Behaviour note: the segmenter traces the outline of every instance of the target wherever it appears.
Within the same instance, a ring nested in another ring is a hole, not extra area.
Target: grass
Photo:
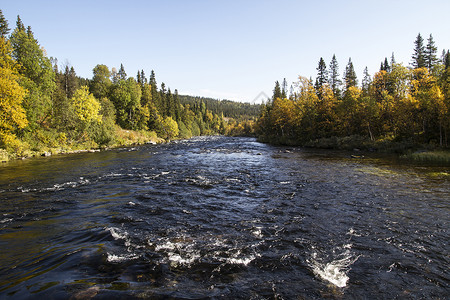
[[[411,160],[417,162],[437,163],[444,164],[449,164],[450,166],[450,151],[448,150],[436,150],[432,151],[421,151],[403,155],[401,158]]]

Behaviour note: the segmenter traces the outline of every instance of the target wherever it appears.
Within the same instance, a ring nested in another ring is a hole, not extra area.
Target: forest
[[[288,90],[286,81],[276,82],[272,97],[263,107],[258,121],[256,130],[260,140],[275,143],[330,148],[356,148],[375,149],[392,147],[391,152],[421,145],[445,149],[449,145],[450,123],[450,52],[443,50],[440,58],[432,35],[425,41],[419,32],[414,44],[410,65],[405,67],[402,63],[397,63],[393,53],[390,60],[386,57],[381,63],[379,71],[371,77],[366,66],[360,86],[350,57],[341,79],[338,64],[335,54],[328,66],[322,57],[319,61],[315,81],[301,76]]]
[[[44,47],[40,45],[30,26],[26,27],[18,15],[14,31],[10,28],[0,9],[0,154],[2,161],[12,157],[26,157],[38,155],[42,153],[58,153],[76,149],[95,149],[140,143],[153,142],[203,135],[222,134],[239,135],[252,132],[252,125],[260,106],[253,106],[225,100],[221,101],[205,98],[178,95],[178,90],[172,90],[163,83],[158,86],[154,70],[148,78],[143,70],[137,71],[136,77],[128,76],[122,63],[118,70],[99,63],[93,69],[93,77],[88,79],[77,76],[75,69],[67,63],[59,67],[57,58],[48,57]]]

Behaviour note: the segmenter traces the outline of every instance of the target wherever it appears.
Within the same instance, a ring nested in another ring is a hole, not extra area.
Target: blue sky
[[[88,78],[92,78],[92,69],[98,64],[104,64],[111,68],[123,64],[128,75],[135,76],[138,70],[143,69],[147,76],[155,69],[158,84],[163,82],[173,90],[178,89],[179,93],[251,102],[262,92],[270,96],[275,82],[286,78],[290,85],[299,75],[315,78],[318,61],[322,56],[328,65],[333,55],[337,56],[341,76],[350,56],[360,81],[366,65],[371,75],[379,70],[380,62],[394,52],[397,62],[409,64],[416,36],[420,32],[425,39],[432,33],[440,56],[442,49],[450,49],[450,0],[418,1],[414,0],[340,1],[292,1],[288,0],[268,1],[216,1],[212,0],[122,1],[47,1],[3,0],[0,6],[12,29],[14,27],[18,14],[26,26],[31,26],[37,39],[50,56],[58,58],[60,65],[67,62],[74,67],[78,75]]]

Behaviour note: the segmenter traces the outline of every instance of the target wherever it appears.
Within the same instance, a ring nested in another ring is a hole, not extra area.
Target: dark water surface
[[[162,299],[312,299],[331,298],[354,299],[448,299],[450,292],[449,254],[450,168],[404,165],[387,158],[351,159],[348,153],[275,147],[259,143],[249,138],[206,137],[162,145],[13,162],[0,167],[0,298],[29,299],[120,299],[139,298]]]

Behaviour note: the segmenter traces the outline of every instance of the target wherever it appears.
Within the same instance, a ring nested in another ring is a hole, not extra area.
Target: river
[[[11,162],[0,166],[0,299],[7,299],[254,299],[448,299],[450,292],[449,222],[450,218],[450,167],[403,164],[392,157],[375,155],[354,159],[346,152],[270,146],[250,138],[200,137],[168,144],[118,149],[97,153],[87,153]]]

